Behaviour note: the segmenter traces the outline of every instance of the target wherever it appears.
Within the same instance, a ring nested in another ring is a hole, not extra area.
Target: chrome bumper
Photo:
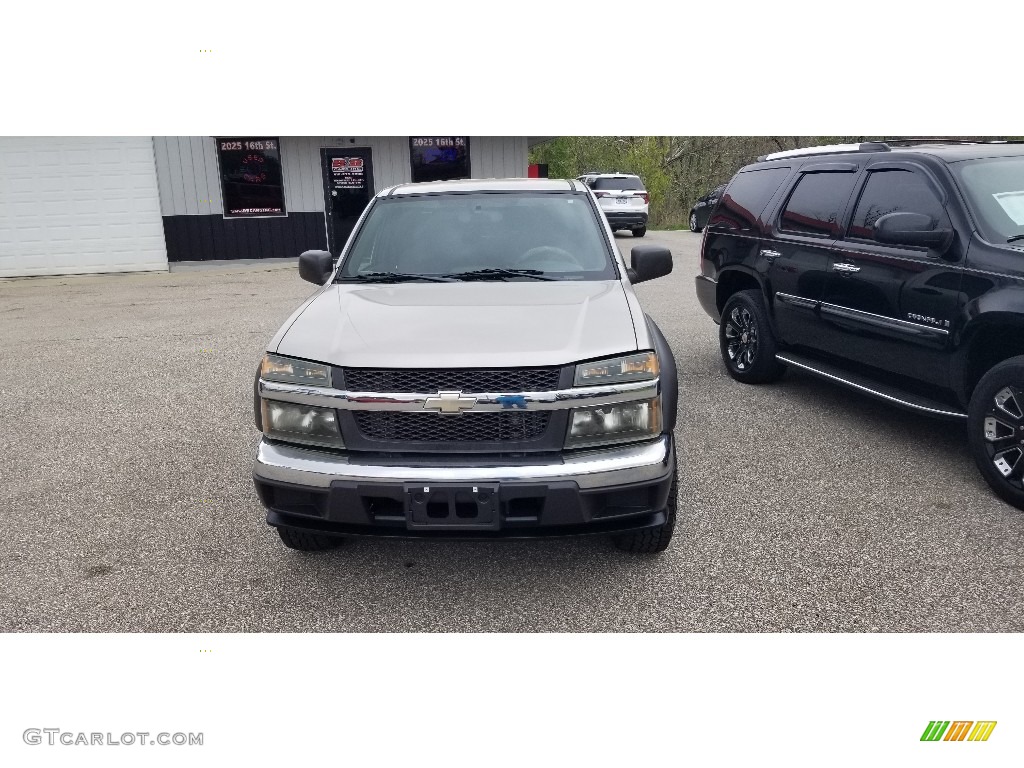
[[[334,481],[442,483],[481,482],[544,482],[575,481],[581,489],[594,489],[651,482],[664,478],[673,470],[674,459],[669,439],[663,435],[657,441],[636,445],[568,453],[556,460],[528,465],[491,463],[481,466],[459,466],[450,462],[442,464],[436,457],[425,457],[421,462],[409,461],[399,465],[362,463],[348,456],[260,441],[253,472],[257,479],[308,487],[329,488]]]

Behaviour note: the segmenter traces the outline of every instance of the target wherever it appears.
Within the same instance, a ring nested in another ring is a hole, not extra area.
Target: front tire
[[[968,411],[968,424],[970,449],[980,472],[994,492],[1005,501],[1019,509],[1024,509],[1024,356],[1018,356],[1002,362],[992,368],[981,378],[972,395]]]
[[[636,228],[631,230],[633,236],[641,238],[645,236],[647,230],[646,225],[642,227]]]
[[[339,538],[296,529],[280,527],[276,529],[282,542],[286,547],[295,550],[309,552],[323,551],[335,548],[340,545],[342,540]]]
[[[693,232],[698,233],[702,230],[698,225],[697,217],[695,212],[691,212],[689,222],[690,230]]]
[[[658,553],[664,551],[669,545],[673,536],[676,522],[678,498],[678,469],[674,468],[666,507],[667,519],[665,523],[659,526],[638,531],[613,536],[613,541],[616,547],[621,550],[634,553]]]
[[[776,359],[778,347],[770,326],[760,291],[755,289],[736,292],[727,301],[723,309],[719,331],[721,354],[729,375],[737,381],[750,384],[770,383],[783,375],[786,367]]]

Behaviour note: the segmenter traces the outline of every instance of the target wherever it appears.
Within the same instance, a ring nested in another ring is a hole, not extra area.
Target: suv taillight
[[[599,191],[595,191],[594,194],[597,198],[608,196],[609,192]]]
[[[645,204],[649,204],[649,195],[646,191],[641,193],[634,193],[634,194],[643,198]]]

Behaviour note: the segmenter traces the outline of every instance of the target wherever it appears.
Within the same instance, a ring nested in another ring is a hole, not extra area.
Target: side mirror
[[[330,251],[311,250],[302,253],[299,257],[298,267],[300,276],[303,280],[319,285],[323,285],[333,270],[334,262]]]
[[[663,246],[651,245],[638,245],[631,249],[631,268],[627,271],[630,282],[636,284],[668,275],[672,270],[672,258],[671,251]]]
[[[953,229],[937,228],[935,220],[931,216],[909,212],[894,212],[879,217],[874,224],[874,235],[877,242],[898,245],[928,247],[943,252],[952,244]]]

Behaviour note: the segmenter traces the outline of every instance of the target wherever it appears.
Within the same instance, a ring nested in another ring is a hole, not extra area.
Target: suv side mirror
[[[935,220],[931,216],[909,212],[894,212],[878,217],[873,227],[875,239],[879,242],[887,244],[928,247],[942,252],[948,249],[952,242],[953,229],[937,228]]]
[[[319,250],[311,250],[302,253],[299,257],[298,267],[300,276],[303,280],[319,285],[323,285],[333,270],[334,264],[331,252]]]
[[[670,250],[662,246],[652,245],[638,245],[631,249],[631,267],[627,272],[630,282],[634,284],[662,277],[669,274],[672,270],[672,256]]]

